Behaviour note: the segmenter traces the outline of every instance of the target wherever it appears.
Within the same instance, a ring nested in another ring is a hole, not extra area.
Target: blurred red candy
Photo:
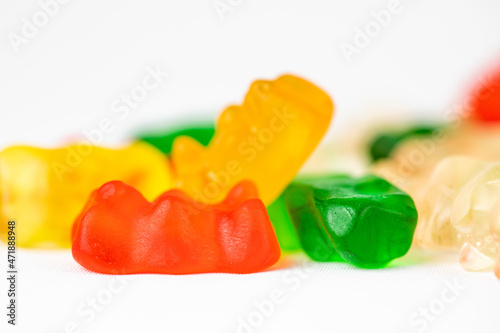
[[[484,122],[500,122],[500,69],[497,70],[492,72],[493,75],[477,86],[472,98],[472,115],[474,119]]]
[[[261,271],[276,263],[280,256],[280,249],[264,204],[258,199],[255,185],[249,181],[244,181],[235,186],[223,202],[213,205],[207,205],[196,202],[179,190],[167,191],[150,204],[136,189],[118,181],[113,181],[105,184],[93,193],[86,206],[74,224],[72,252],[75,260],[84,267],[95,272],[110,274],[159,273],[168,274],[186,274],[215,272],[238,273],[248,273]]]

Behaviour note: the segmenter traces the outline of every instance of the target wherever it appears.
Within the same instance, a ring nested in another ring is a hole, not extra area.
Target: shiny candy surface
[[[383,179],[371,175],[356,179],[341,175],[330,175],[305,178],[291,184],[285,192],[284,197],[287,208],[303,248],[309,257],[317,261],[346,261],[359,267],[382,267],[394,259],[403,256],[410,248],[417,220],[417,212],[411,198],[406,194]]]
[[[151,203],[133,188],[120,182],[113,181],[104,185],[93,193],[86,206],[75,222],[73,230],[74,238],[72,252],[76,261],[91,271],[109,274],[157,273],[170,274],[185,274],[214,272],[237,273],[250,273],[264,270],[276,262],[280,256],[280,248],[264,205],[257,195],[255,187],[251,182],[245,181],[235,186],[223,202],[213,205],[207,205],[197,202],[178,190],[172,190],[163,194]]]
[[[176,186],[198,201],[211,203],[221,201],[233,185],[245,179],[253,180],[264,203],[269,204],[275,200],[294,177],[302,165],[320,141],[327,130],[333,113],[333,104],[328,95],[310,82],[288,74],[273,81],[255,81],[251,86],[242,105],[231,106],[224,110],[218,120],[215,134],[206,148],[191,138],[187,137],[179,137],[174,141],[171,157],[175,172]]]
[[[500,162],[491,163],[464,156],[452,156],[442,160],[435,168],[427,179],[408,189],[414,199],[419,211],[419,221],[415,235],[415,242],[422,247],[430,249],[455,249],[460,251],[460,263],[466,269],[472,271],[490,271],[494,269],[494,264],[498,261],[500,248],[498,223],[500,210],[498,204],[500,197]]]

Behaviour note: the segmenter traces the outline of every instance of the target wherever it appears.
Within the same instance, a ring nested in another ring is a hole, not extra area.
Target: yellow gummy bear
[[[252,180],[257,186],[262,199],[267,204],[271,203],[290,182],[326,132],[333,113],[333,103],[326,93],[307,81],[287,74],[273,81],[257,81],[253,83],[242,105],[229,107],[220,116],[215,135],[206,149],[190,137],[179,137],[174,142],[170,161],[155,148],[145,143],[136,143],[122,150],[112,150],[93,146],[77,145],[51,150],[28,147],[11,147],[0,153],[0,192],[2,196],[0,207],[3,228],[0,235],[5,240],[8,220],[16,220],[17,245],[29,247],[67,247],[71,245],[70,228],[92,191],[108,181],[120,180],[138,189],[150,202],[166,190],[177,187],[193,197],[197,202],[214,203],[222,200],[233,186],[244,179]]]
[[[46,149],[22,146],[9,147],[0,153],[0,214],[1,222],[0,235],[5,241],[8,220],[16,220],[16,245],[27,247],[71,247],[71,226],[83,207],[91,192],[108,181],[120,180],[139,189],[148,200],[153,200],[160,194],[173,186],[168,161],[162,153],[146,143],[139,142],[122,149],[115,150],[86,145],[73,145],[58,149]]]
[[[292,179],[320,141],[327,130],[333,113],[333,103],[327,94],[308,81],[291,75],[285,75],[273,81],[255,81],[251,86],[242,105],[229,107],[223,111],[218,121],[215,134],[208,146],[204,147],[190,137],[179,137],[174,141],[171,156],[177,186],[196,200],[207,203],[219,202],[235,184],[244,179],[250,179],[256,184],[261,198],[266,205],[276,199]]]

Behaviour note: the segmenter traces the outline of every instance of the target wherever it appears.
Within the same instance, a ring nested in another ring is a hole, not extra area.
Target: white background
[[[22,33],[24,18],[31,20],[42,9],[37,1],[0,0],[0,147],[21,143],[53,147],[97,127],[104,118],[111,118],[114,129],[103,137],[103,144],[121,144],[137,131],[152,124],[171,124],[187,118],[211,119],[228,104],[240,103],[250,83],[257,78],[271,79],[283,73],[294,73],[315,82],[332,96],[336,105],[336,115],[329,135],[334,137],[357,119],[384,115],[384,120],[408,117],[442,120],[444,111],[461,102],[469,88],[500,55],[500,2],[493,0],[401,0],[401,9],[370,43],[348,62],[339,48],[342,42],[353,44],[356,28],[362,29],[373,20],[371,12],[385,9],[390,1],[248,0],[222,0],[233,9],[220,16],[211,0],[190,1],[74,0],[59,6],[58,12],[16,51],[8,38]],[[418,332],[423,326],[410,323],[414,312],[431,304],[438,307],[440,297],[456,279],[466,288],[432,320],[428,320],[424,332],[499,331],[500,283],[490,274],[474,274],[461,271],[454,255],[436,258],[425,254],[413,253],[387,270],[363,271],[339,264],[306,264],[311,268],[302,275],[303,263],[289,269],[251,275],[138,276],[112,298],[92,320],[76,311],[90,298],[103,295],[114,278],[86,272],[75,263],[67,251],[46,252],[22,251],[19,257],[19,326],[8,331],[31,332],[64,332],[68,322],[75,321],[82,332],[136,331],[159,332],[236,332],[241,319],[246,321],[258,310],[254,302],[268,301],[274,288],[281,291],[285,298],[261,323],[241,332],[352,332],[357,331]],[[149,68],[158,67],[169,75],[127,117],[119,118],[111,109],[115,101],[141,83]],[[6,302],[6,280],[0,279],[0,305]],[[0,258],[6,258],[2,245]],[[6,327],[3,313],[1,327]]]

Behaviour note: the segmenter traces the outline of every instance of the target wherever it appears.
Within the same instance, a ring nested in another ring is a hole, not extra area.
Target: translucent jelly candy
[[[500,162],[490,163],[464,156],[453,156],[445,159],[436,166],[429,178],[409,190],[416,203],[419,213],[419,219],[414,241],[422,247],[431,249],[450,248],[460,249],[460,263],[466,269],[472,271],[487,271],[492,270],[495,262],[500,257],[498,237],[498,215],[500,211],[494,208],[500,198]]]
[[[284,200],[302,246],[308,256],[317,261],[346,261],[359,267],[383,267],[393,259],[403,256],[410,248],[417,220],[417,212],[411,198],[406,194],[383,179],[371,175],[358,179],[340,175],[308,177],[291,184],[284,193]]]
[[[185,126],[174,130],[168,130],[141,136],[140,139],[149,143],[160,149],[165,153],[170,153],[172,144],[178,136],[189,136],[205,146],[207,146],[215,131],[213,126],[202,126],[194,124],[185,124]],[[287,215],[286,210],[282,196],[281,196],[266,208],[273,225],[282,251],[292,252],[300,249],[300,245]]]
[[[17,245],[27,247],[71,247],[70,231],[72,223],[84,205],[91,192],[106,182],[112,180],[121,180],[138,188],[146,197],[152,199],[173,186],[168,167],[168,161],[160,151],[146,143],[136,143],[126,148],[115,150],[83,145],[74,145],[58,149],[47,149],[19,146],[10,147],[0,153],[0,191],[2,198],[0,205],[0,211],[2,227],[0,231],[2,238],[6,237],[8,219],[17,220],[16,226],[18,234]]]
[[[369,145],[369,151],[372,161],[376,161],[380,159],[388,158],[391,154],[395,147],[403,141],[409,138],[423,136],[428,136],[434,133],[434,131],[439,127],[435,126],[423,126],[416,126],[403,130],[391,132],[382,133],[377,136],[373,138]]]
[[[229,106],[221,115],[217,123],[215,135],[206,148],[189,137],[179,137],[174,141],[171,157],[175,172],[176,186],[198,201],[208,203],[219,202],[232,186],[242,180],[249,179],[255,182],[264,204],[271,204],[293,178],[307,158],[312,152],[327,130],[333,113],[333,104],[327,94],[309,82],[295,76],[287,75],[272,81],[255,81],[251,86],[241,106]]]
[[[289,216],[287,212],[285,202],[282,194],[280,197],[267,207],[268,214],[273,225],[280,245],[281,250],[284,252],[293,252],[301,249],[300,243],[295,232]]]
[[[156,131],[142,134],[138,138],[139,140],[144,141],[154,146],[166,154],[170,153],[175,139],[180,136],[187,136],[192,138],[201,144],[207,146],[214,134],[215,130],[214,125],[206,123],[208,124],[186,124],[186,125],[160,131]]]
[[[186,274],[215,272],[238,273],[248,273],[262,271],[276,262],[280,256],[280,249],[264,205],[257,195],[255,186],[250,181],[243,182],[234,187],[223,202],[213,205],[205,205],[194,201],[179,190],[167,191],[150,204],[136,189],[119,182],[113,181],[104,185],[93,193],[81,215],[76,221],[73,231],[74,237],[72,250],[74,259],[84,267],[92,271],[108,274],[158,273],[171,274]]]
[[[18,225],[24,225],[26,230],[18,245],[25,246],[70,246],[67,234],[69,223],[81,208],[90,192],[108,180],[121,180],[136,187],[149,198],[171,188],[179,188],[198,201],[206,203],[220,202],[232,186],[243,180],[249,179],[255,182],[266,204],[272,203],[293,178],[301,166],[314,149],[328,128],[333,112],[333,104],[327,94],[309,82],[287,74],[273,81],[257,81],[253,83],[242,105],[229,107],[222,114],[217,125],[217,131],[206,148],[202,146],[212,134],[212,129],[208,128],[176,132],[164,138],[147,139],[155,142],[165,152],[170,151],[170,143],[174,140],[169,161],[144,142],[135,144],[134,148],[116,152],[100,148],[77,145],[57,150],[47,150],[25,147],[11,147],[0,156],[2,166],[0,177],[3,198],[1,212],[10,219],[19,219]]]
[[[490,217],[490,227],[492,232],[492,236],[495,243],[496,243],[497,253],[498,254],[496,262],[494,266],[494,271],[497,278],[500,279],[500,199],[495,204]]]
[[[389,159],[379,161],[372,167],[372,171],[388,180],[403,190],[412,194],[412,189],[418,186],[427,179],[443,158],[455,155],[471,156],[479,159],[492,162],[500,160],[500,125],[492,124],[488,126],[475,122],[465,122],[456,128],[452,126],[435,130],[431,136],[408,139],[397,146]]]

